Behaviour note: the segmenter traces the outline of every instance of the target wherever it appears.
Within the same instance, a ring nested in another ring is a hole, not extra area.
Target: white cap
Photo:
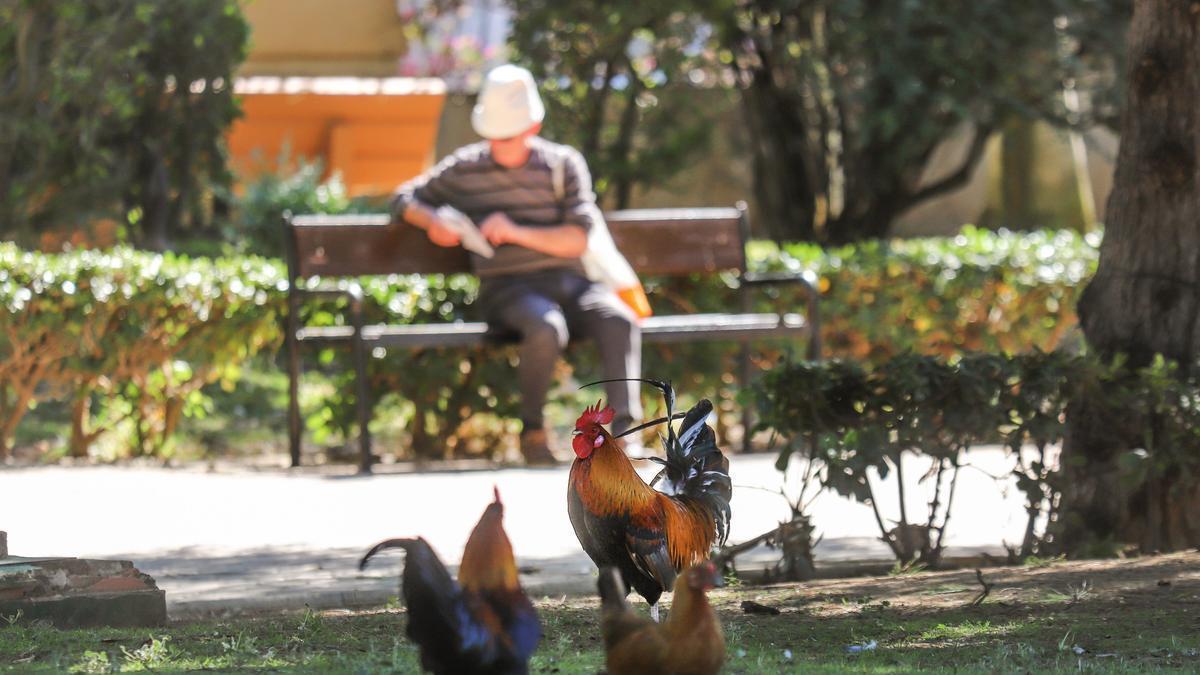
[[[528,70],[514,65],[503,65],[495,68],[488,73],[473,111],[471,120],[474,130],[484,139],[505,139],[519,135],[544,119],[545,110],[532,76]]]

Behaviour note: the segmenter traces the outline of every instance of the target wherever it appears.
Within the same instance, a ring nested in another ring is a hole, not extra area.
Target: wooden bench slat
[[[391,226],[388,214],[355,214],[333,215],[313,214],[292,217],[289,235],[294,251],[296,272],[299,277],[323,276],[336,277],[398,274],[465,273],[471,271],[468,257],[463,249],[439,247],[430,242],[423,231],[408,225]],[[605,217],[614,240],[636,271],[642,275],[681,275],[729,270],[744,271],[746,266],[744,246],[745,226],[743,212],[735,208],[696,208],[692,209],[638,209],[606,212]]]
[[[649,317],[641,323],[643,341],[649,343],[728,339],[742,341],[766,337],[783,336],[808,330],[804,315],[791,313],[780,315],[763,313],[759,314],[707,314]],[[486,322],[457,322],[448,324],[395,325],[382,324],[363,326],[363,340],[367,345],[410,348],[479,346],[489,341],[490,334]],[[303,342],[331,342],[348,341],[353,335],[353,328],[349,326],[307,327],[299,330],[296,337]]]
[[[648,343],[661,342],[681,342],[711,340],[729,340],[744,341],[772,337],[780,337],[807,331],[808,325],[803,315],[794,313],[777,314],[769,313],[754,314],[705,314],[649,317],[642,322],[643,341]]]

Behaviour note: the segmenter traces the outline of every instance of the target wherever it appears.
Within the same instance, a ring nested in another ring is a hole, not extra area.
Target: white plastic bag
[[[587,248],[580,259],[589,280],[606,285],[613,289],[621,300],[640,318],[651,316],[652,312],[643,287],[633,268],[617,247],[602,215],[597,207],[594,214],[594,224],[589,231]],[[556,197],[561,201],[565,196],[564,157],[557,156],[550,159],[553,185]]]

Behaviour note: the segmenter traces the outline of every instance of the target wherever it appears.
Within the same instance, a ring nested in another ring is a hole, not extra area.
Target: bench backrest
[[[334,277],[367,275],[453,273],[471,271],[464,249],[439,247],[429,242],[423,230],[408,225],[390,226],[387,214],[284,216],[289,271],[292,278],[316,276]],[[745,272],[745,242],[749,234],[745,204],[732,208],[648,209],[613,211],[605,214],[610,231],[619,248],[640,275],[677,275],[728,270]]]

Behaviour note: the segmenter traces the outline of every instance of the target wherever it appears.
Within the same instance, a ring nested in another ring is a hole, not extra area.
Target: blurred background
[[[0,224],[5,337],[0,340],[0,455],[32,462],[132,457],[278,460],[283,449],[286,386],[279,319],[286,287],[279,213],[379,211],[390,191],[473,137],[468,118],[483,73],[510,60],[533,70],[549,108],[545,136],[578,147],[587,157],[604,208],[750,205],[755,270],[810,270],[820,278],[825,355],[875,363],[906,350],[949,358],[973,350],[1013,353],[1058,347],[1076,340],[1074,300],[1092,270],[1114,167],[1128,1],[1056,0],[1041,3],[686,0],[571,3],[548,0],[179,0],[106,2],[17,0],[0,6]],[[414,354],[376,350],[371,361],[374,418],[385,462],[418,458],[502,458],[509,450],[514,395],[506,387],[511,360],[433,351]],[[307,356],[303,396],[308,452],[327,462],[349,457],[354,414],[344,352],[326,350]],[[740,438],[731,345],[659,346],[647,353],[647,372],[675,379],[685,402],[703,395],[717,398],[723,438]],[[471,278],[364,279],[370,320],[423,322],[471,318],[475,287]],[[648,279],[647,287],[660,312],[718,310],[733,301],[728,282]],[[587,354],[563,369],[554,424],[567,427],[579,402],[572,383],[594,372]],[[793,345],[765,345],[755,357],[764,368],[790,357]],[[337,308],[313,304],[309,319],[336,321]]]

